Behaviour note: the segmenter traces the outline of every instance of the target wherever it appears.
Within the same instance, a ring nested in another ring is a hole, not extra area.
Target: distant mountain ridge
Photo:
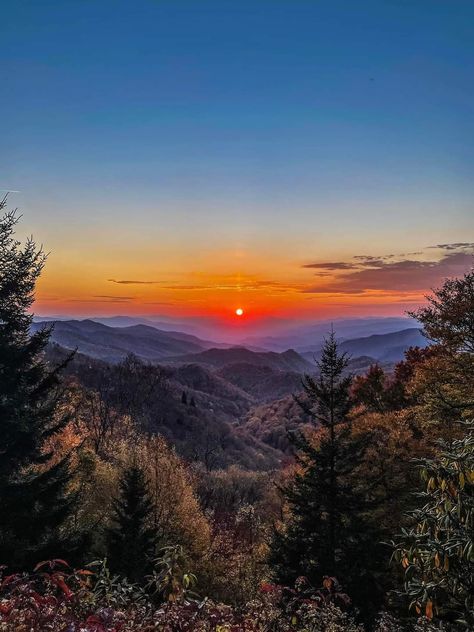
[[[58,321],[33,323],[32,330],[36,331],[44,327],[52,326],[51,340],[56,343],[68,349],[75,349],[88,356],[110,362],[119,362],[131,353],[146,361],[153,362],[158,362],[171,355],[191,353],[196,353],[204,350],[213,343],[207,343],[192,335],[179,332],[167,332],[145,325],[134,325],[120,328],[107,326],[91,320],[73,321]]]
[[[342,342],[340,346],[341,350],[355,357],[363,355],[369,356],[381,362],[396,362],[402,360],[404,356],[404,352],[410,347],[418,346],[423,348],[428,346],[429,342],[419,328],[408,328],[400,331],[384,334],[377,334],[362,338],[355,339]]]

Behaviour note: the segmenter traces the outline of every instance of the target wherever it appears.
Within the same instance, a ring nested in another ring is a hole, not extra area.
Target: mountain
[[[204,341],[193,335],[180,332],[174,332],[162,331],[153,327],[141,324],[122,327],[112,327],[90,320],[71,320],[69,321],[34,322],[32,326],[33,332],[46,326],[52,326],[51,341],[56,343],[68,349],[75,349],[91,357],[114,363],[118,362],[131,353],[143,360],[150,362],[157,362],[173,355],[198,353],[216,344]]]
[[[253,336],[245,338],[242,342],[245,346],[252,345],[262,347],[274,351],[282,351],[289,348],[295,349],[299,353],[311,351],[316,353],[321,349],[324,339],[333,328],[339,341],[374,335],[378,335],[395,332],[412,327],[417,323],[413,319],[402,317],[371,317],[369,318],[362,318],[344,319],[306,324],[285,328],[269,336]]]
[[[399,331],[381,335],[373,335],[366,337],[345,341],[341,343],[341,350],[354,357],[364,356],[369,356],[380,362],[396,362],[402,360],[405,352],[410,346],[426,347],[429,343],[418,328],[409,328]]]
[[[174,363],[191,363],[202,364],[216,368],[221,368],[227,365],[249,364],[254,366],[269,367],[275,370],[286,371],[291,371],[299,373],[314,371],[314,366],[295,351],[291,349],[281,353],[271,352],[258,352],[252,351],[244,347],[234,347],[227,349],[211,348],[201,352],[187,355],[168,358],[167,361]]]

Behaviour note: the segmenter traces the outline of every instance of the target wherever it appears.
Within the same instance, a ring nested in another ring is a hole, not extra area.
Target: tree
[[[450,348],[456,352],[474,354],[474,320],[471,316],[474,312],[474,269],[460,278],[448,279],[441,288],[434,290],[433,294],[426,297],[429,304],[410,314],[422,323],[424,334],[432,341],[437,344],[441,344]]]
[[[472,419],[474,414],[474,289],[474,269],[460,278],[448,279],[441,288],[436,289],[431,296],[427,296],[428,305],[411,314],[421,322],[424,334],[434,343],[430,357],[423,363],[415,376],[414,391],[422,409],[422,414],[431,420],[436,421],[448,428],[455,427],[459,419]]]
[[[352,389],[352,396],[355,403],[363,405],[369,412],[383,412],[387,409],[386,400],[386,385],[387,379],[384,370],[377,363],[370,366],[366,375],[355,376]]]
[[[142,582],[145,576],[151,569],[151,564],[155,551],[156,540],[154,531],[151,526],[153,510],[149,492],[149,485],[141,468],[134,464],[125,469],[119,482],[120,496],[113,501],[113,524],[108,530],[106,535],[109,564],[112,570],[126,577],[133,582]]]
[[[468,629],[474,629],[474,423],[466,424],[467,431],[462,438],[443,443],[441,452],[436,459],[424,459],[419,462],[421,475],[426,485],[426,491],[419,496],[425,503],[411,513],[412,525],[403,530],[396,544],[395,557],[405,569],[405,591],[419,614],[422,610],[430,619],[437,614],[452,620],[456,619]]]
[[[57,557],[71,551],[71,543],[66,541],[64,526],[72,508],[73,497],[67,493],[70,480],[69,461],[67,456],[50,465],[52,453],[46,449],[46,441],[65,426],[68,419],[58,411],[61,396],[60,373],[67,361],[53,369],[48,369],[43,359],[43,353],[50,337],[50,329],[41,329],[31,335],[32,314],[28,312],[34,300],[34,289],[46,259],[44,252],[30,238],[23,247],[13,236],[18,219],[15,212],[7,212],[0,221],[0,498],[0,561],[12,567],[23,568],[48,556]],[[6,197],[0,204],[0,210],[5,207]]]
[[[356,476],[371,433],[363,433],[356,437],[351,431],[350,410],[351,406],[350,395],[351,376],[345,375],[348,362],[346,355],[339,354],[337,342],[333,332],[324,344],[318,378],[306,376],[302,384],[308,401],[299,401],[306,412],[310,412],[318,427],[314,435],[298,435],[292,439],[298,451],[296,457],[299,470],[294,479],[283,491],[291,513],[286,529],[275,534],[271,556],[277,580],[291,586],[300,575],[306,576],[313,585],[320,585],[325,576],[336,576],[346,588],[355,602],[367,611],[367,600],[377,604],[378,597],[375,576],[380,557],[377,552],[379,538],[369,520],[368,513],[371,508],[370,493],[363,478]]]

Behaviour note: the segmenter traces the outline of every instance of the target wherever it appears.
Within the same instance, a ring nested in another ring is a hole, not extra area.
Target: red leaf
[[[3,602],[5,603],[0,603],[0,612],[1,614],[8,615],[12,608],[12,606],[10,602]]]
[[[55,585],[59,587],[61,591],[65,594],[67,600],[72,598],[74,594],[73,592],[65,582],[63,577],[61,575],[55,574],[51,576],[51,580]]]

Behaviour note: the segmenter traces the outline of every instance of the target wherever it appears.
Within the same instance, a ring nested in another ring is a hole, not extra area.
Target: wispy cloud
[[[305,264],[302,266],[303,268],[323,270],[343,270],[354,269],[356,266],[356,264],[345,262],[323,262],[321,263],[315,263]]]
[[[246,291],[270,289],[273,291],[282,292],[293,290],[299,290],[302,285],[289,284],[271,280],[263,280],[245,279],[238,281],[230,282],[225,279],[223,281],[214,283],[190,284],[178,284],[163,286],[164,290],[191,291],[202,291],[207,290],[230,291]]]
[[[64,299],[68,302],[91,303],[127,303],[134,300],[136,297],[121,296],[95,295],[90,298],[76,298]]]
[[[105,295],[93,295],[93,298],[103,299],[112,300],[132,300],[136,297],[132,296],[125,296]]]
[[[147,285],[158,284],[163,283],[163,281],[143,280],[125,280],[107,279],[107,281],[117,284],[130,285]]]

